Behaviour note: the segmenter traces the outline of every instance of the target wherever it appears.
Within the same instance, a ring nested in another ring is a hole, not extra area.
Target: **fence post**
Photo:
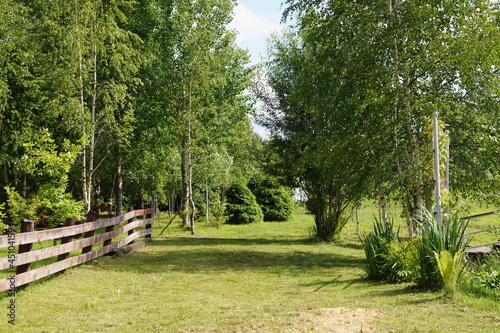
[[[151,212],[150,213],[146,215],[146,219],[152,218],[154,213],[155,213],[156,208],[154,204],[153,204],[151,208]],[[153,235],[149,234],[145,236],[145,241],[148,243],[152,242],[152,236]],[[151,229],[152,229],[152,224],[150,223],[148,224],[146,224],[146,230]]]
[[[92,212],[89,212],[87,216],[87,222],[92,222],[96,220],[96,214]],[[83,248],[82,250],[82,254],[85,254],[91,252],[92,250],[93,245],[89,245],[89,246]],[[86,238],[94,236],[95,232],[95,230],[91,230],[84,233],[84,238]]]
[[[132,235],[135,231],[135,229],[132,229],[128,231],[128,235]],[[132,212],[134,209],[133,207],[129,207],[128,210],[128,212]],[[132,223],[134,221],[134,217],[132,218],[128,221],[128,223]],[[129,244],[133,244],[134,242],[134,240],[132,240]]]
[[[114,230],[114,225],[112,225],[105,228],[105,233],[106,233],[110,232]],[[103,246],[104,247],[110,245],[112,242],[112,238],[109,239],[104,241]],[[112,214],[113,213],[110,213],[110,217]]]
[[[21,222],[21,233],[32,232],[34,231],[34,221],[26,220],[28,219],[23,219]],[[16,270],[16,274],[18,275],[29,271],[30,269],[30,263],[28,263],[21,265],[17,266]],[[28,244],[25,244],[19,245],[18,250],[18,254],[27,253],[25,252],[30,252],[32,248],[32,243]]]
[[[76,223],[75,219],[69,218],[65,220],[64,227],[70,226],[74,226]],[[63,244],[70,243],[72,240],[73,236],[66,236],[61,238],[61,245]],[[66,259],[68,258],[70,253],[68,252],[69,253],[64,253],[59,255],[57,261],[61,261]],[[64,269],[61,273],[65,271]]]

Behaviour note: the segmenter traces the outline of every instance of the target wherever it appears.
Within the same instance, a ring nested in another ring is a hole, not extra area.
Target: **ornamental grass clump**
[[[417,256],[416,258],[419,265],[419,275],[416,282],[420,287],[432,290],[438,290],[445,286],[438,265],[438,260],[435,254],[440,254],[444,251],[448,251],[452,259],[457,254],[461,256],[464,253],[468,243],[465,239],[465,232],[468,224],[468,220],[462,220],[456,214],[449,217],[446,224],[441,221],[437,221],[429,212],[425,212],[424,216],[424,220],[421,226],[421,241],[416,242]],[[458,274],[463,271],[464,265],[462,264]]]
[[[373,225],[373,232],[369,233],[363,233],[360,237],[366,257],[366,264],[365,268],[370,279],[381,280],[390,280],[390,278],[393,274],[392,269],[388,263],[388,257],[391,250],[391,244],[398,241],[398,233],[394,231],[393,224],[376,219]]]
[[[398,242],[398,232],[395,232],[392,223],[386,223],[376,220],[373,226],[373,232],[360,236],[366,256],[366,269],[369,278],[391,282],[415,282],[419,287],[432,290],[438,290],[444,287],[448,294],[453,294],[457,282],[465,266],[463,256],[467,243],[465,239],[465,232],[468,222],[460,219],[457,215],[450,217],[446,224],[435,220],[430,213],[426,212],[424,220],[420,227],[421,236],[404,242]]]

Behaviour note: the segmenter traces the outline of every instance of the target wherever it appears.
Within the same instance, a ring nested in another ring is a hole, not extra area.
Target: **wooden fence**
[[[469,220],[483,217],[500,213],[500,211],[491,211],[493,212],[488,212],[474,215],[461,218],[463,220]],[[490,228],[484,229],[477,231],[468,233],[463,236],[466,238],[472,235],[495,230],[500,230],[500,227],[492,227]],[[478,248],[484,247],[490,245],[500,245],[500,240],[499,240],[488,243],[474,246],[470,246],[468,247],[469,249]]]
[[[13,289],[31,282],[64,270],[68,268],[88,261],[121,248],[126,245],[133,243],[135,239],[142,237],[147,241],[151,239],[153,219],[153,208],[137,210],[131,210],[127,213],[120,216],[75,225],[74,220],[68,220],[65,227],[39,231],[34,231],[34,222],[25,220],[21,225],[21,233],[0,236],[0,248],[8,248],[8,256],[0,258],[0,271],[16,267],[16,274],[0,280],[0,292],[6,290]],[[57,262],[36,269],[30,270],[30,263],[57,256]],[[54,239],[54,246],[32,251],[32,243],[46,241]],[[112,244],[112,239],[126,233],[126,237]],[[69,257],[70,251],[83,250],[80,255]],[[93,250],[93,245],[103,242],[102,247]],[[104,233],[95,236],[96,230],[104,228]],[[83,239],[73,240],[74,236],[83,234]],[[135,231],[135,228],[146,226],[143,230]],[[60,245],[55,245],[55,241],[61,239]],[[17,254],[13,252],[17,245],[18,249]],[[142,218],[136,220],[136,216]]]

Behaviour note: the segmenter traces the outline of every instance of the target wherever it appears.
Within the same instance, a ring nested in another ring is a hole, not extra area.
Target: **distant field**
[[[453,302],[438,293],[419,291],[407,284],[398,285],[367,281],[363,268],[364,254],[355,232],[355,224],[348,223],[341,241],[336,244],[315,243],[310,240],[309,231],[313,223],[312,217],[300,210],[295,213],[293,221],[281,223],[258,223],[240,226],[225,225],[219,228],[199,222],[197,238],[191,238],[190,234],[175,221],[164,233],[165,238],[154,238],[153,244],[121,257],[105,257],[66,271],[66,273],[31,285],[27,290],[20,292],[16,300],[17,309],[16,328],[9,326],[5,315],[1,316],[0,331],[17,332],[302,332],[499,332],[500,326],[499,303],[489,299],[476,299],[465,296]],[[155,236],[161,231],[169,220],[163,216],[155,223]],[[9,300],[4,294],[0,299],[0,306],[6,313]],[[361,228],[369,228],[369,218],[361,222]]]

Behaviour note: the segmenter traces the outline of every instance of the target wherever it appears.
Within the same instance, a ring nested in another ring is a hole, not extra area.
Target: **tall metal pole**
[[[439,142],[438,119],[438,112],[434,110],[434,123],[433,136],[434,140],[433,141],[434,149],[435,171],[435,186],[436,208],[436,219],[439,224],[442,220],[441,205],[441,195],[440,190],[441,186],[440,177],[440,162],[439,164],[440,159]]]
[[[447,138],[446,147],[446,163],[445,182],[446,180],[445,187],[448,192],[450,189],[450,151],[449,130],[446,130],[445,133]]]

